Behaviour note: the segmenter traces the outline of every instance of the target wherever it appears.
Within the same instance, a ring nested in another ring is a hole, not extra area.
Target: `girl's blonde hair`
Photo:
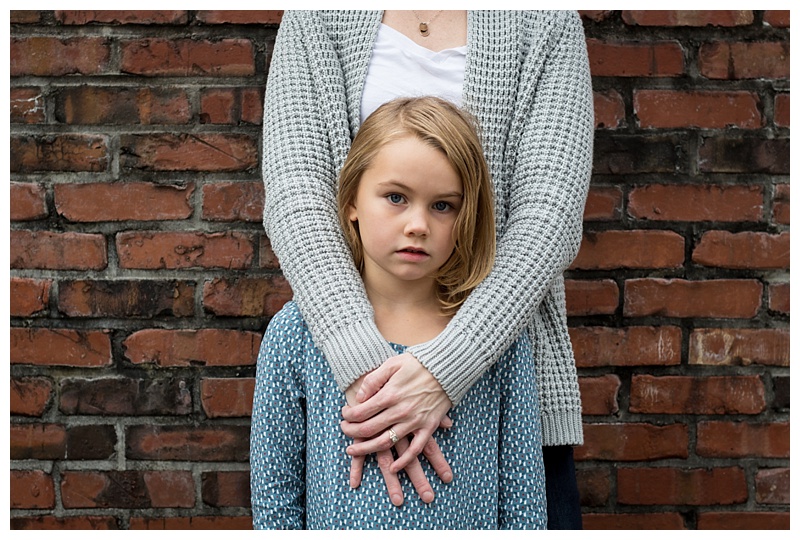
[[[352,254],[356,267],[363,272],[364,254],[357,224],[348,219],[348,209],[354,206],[362,174],[371,166],[376,155],[386,144],[412,135],[429,146],[442,152],[461,179],[463,186],[463,201],[453,229],[455,247],[451,256],[436,274],[437,296],[444,314],[453,315],[471,292],[490,272],[494,263],[496,244],[493,195],[490,175],[473,119],[448,101],[433,97],[418,98],[400,98],[382,105],[365,120],[353,142],[349,153],[340,173],[337,200],[339,221]]]

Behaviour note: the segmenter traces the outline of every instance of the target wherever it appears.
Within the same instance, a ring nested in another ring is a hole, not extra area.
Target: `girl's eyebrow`
[[[385,188],[394,187],[412,192],[414,191],[413,189],[399,181],[393,180],[381,182],[377,184],[380,187]],[[463,193],[459,191],[454,191],[435,195],[436,198],[463,198]]]

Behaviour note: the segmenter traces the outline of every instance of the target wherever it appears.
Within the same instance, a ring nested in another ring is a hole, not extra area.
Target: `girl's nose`
[[[427,236],[430,232],[427,213],[423,210],[419,209],[410,209],[408,213],[408,220],[405,227],[405,234],[411,236]]]

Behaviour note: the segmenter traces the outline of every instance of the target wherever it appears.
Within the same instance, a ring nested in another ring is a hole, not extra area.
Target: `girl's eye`
[[[439,201],[439,202],[434,203],[433,207],[436,211],[443,212],[448,210],[453,207],[448,203],[443,201]]]
[[[387,197],[390,202],[394,204],[399,204],[403,202],[403,198],[401,195],[397,194],[391,194],[387,196]]]

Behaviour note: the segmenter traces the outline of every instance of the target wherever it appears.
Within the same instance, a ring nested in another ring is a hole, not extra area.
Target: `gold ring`
[[[389,436],[393,444],[397,443],[399,439],[396,433],[393,429],[394,428],[390,428],[388,431]]]

